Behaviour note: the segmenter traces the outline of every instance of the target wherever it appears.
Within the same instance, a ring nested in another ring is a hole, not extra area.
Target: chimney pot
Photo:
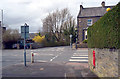
[[[82,4],[81,6],[80,4],[80,10],[84,9],[83,8]]]
[[[105,7],[105,2],[104,1],[101,3],[102,7]]]

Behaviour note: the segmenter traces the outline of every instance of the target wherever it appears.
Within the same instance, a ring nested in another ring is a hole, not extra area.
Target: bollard
[[[95,67],[95,51],[93,49],[93,70]]]
[[[31,52],[31,63],[34,63],[34,54],[35,53]]]

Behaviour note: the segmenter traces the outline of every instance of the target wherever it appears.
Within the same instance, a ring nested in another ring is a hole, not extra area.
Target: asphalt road
[[[51,62],[56,63],[54,62],[61,63],[75,62],[82,63],[87,63],[88,61],[88,49],[82,49],[78,50],[72,49],[68,46],[63,46],[59,47],[51,47],[36,49],[29,49],[26,51],[27,55],[27,62],[31,62],[31,52],[35,53],[34,54],[34,58],[35,62]],[[23,63],[23,55],[24,51],[23,49],[19,50],[16,49],[12,50],[3,50],[2,53],[2,67],[10,66],[11,65],[16,64]]]
[[[76,79],[76,77],[98,77],[95,74],[90,71],[88,64],[88,49],[80,48],[82,49],[72,49],[68,46],[62,46],[60,47],[51,47],[36,49],[30,49],[26,51],[27,55],[27,66],[25,67],[23,63],[23,57],[24,50],[15,50],[17,49],[11,50],[3,50],[2,53],[2,73],[0,73],[4,77],[63,77],[64,79],[68,78],[72,78],[74,77]],[[34,54],[34,57],[35,63],[31,63],[31,52],[35,53]]]

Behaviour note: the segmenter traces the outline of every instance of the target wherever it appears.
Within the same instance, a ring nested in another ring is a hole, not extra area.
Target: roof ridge
[[[102,8],[102,6],[98,6],[100,7],[86,7],[84,8],[83,6],[83,9],[87,9],[96,8]],[[113,6],[104,6],[107,7],[114,7],[116,5],[111,5]]]

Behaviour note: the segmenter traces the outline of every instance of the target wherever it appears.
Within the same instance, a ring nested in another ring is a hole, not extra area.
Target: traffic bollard
[[[31,63],[34,63],[34,54],[35,53],[31,52]]]
[[[93,49],[93,70],[95,67],[95,51]]]

